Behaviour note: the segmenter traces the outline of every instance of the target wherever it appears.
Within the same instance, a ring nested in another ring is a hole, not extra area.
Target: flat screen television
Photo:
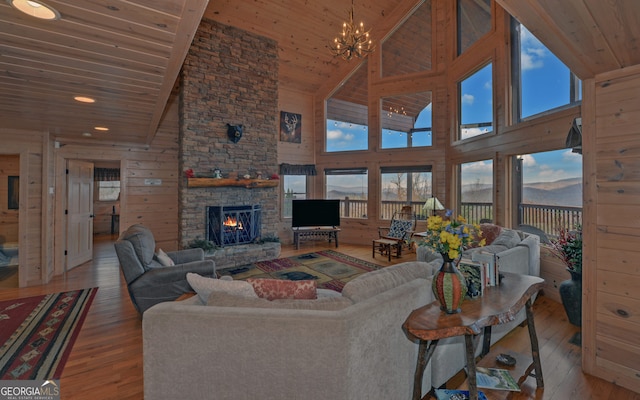
[[[300,227],[329,226],[336,227],[340,225],[340,200],[326,199],[307,199],[305,200],[292,200],[292,227]]]

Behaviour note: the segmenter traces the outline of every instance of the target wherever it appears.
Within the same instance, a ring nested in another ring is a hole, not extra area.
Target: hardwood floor
[[[143,399],[141,319],[133,307],[120,272],[111,236],[97,238],[94,244],[94,259],[70,271],[64,276],[55,277],[48,285],[25,288],[0,288],[0,300],[9,299],[97,286],[99,289],[62,375],[61,385],[62,399]],[[534,305],[536,322],[546,388],[536,391],[534,378],[528,378],[522,386],[522,393],[489,391],[488,398],[563,400],[569,399],[640,400],[640,395],[599,379],[583,374],[580,365],[581,348],[568,342],[578,329],[568,323],[561,305],[540,295]],[[526,328],[518,328],[498,342],[502,347],[527,354],[529,341]],[[388,265],[400,262],[395,258],[390,264],[385,257],[372,258],[371,247],[341,244],[338,251],[382,265]],[[298,251],[289,245],[283,245],[282,257],[334,247],[325,242],[305,242]],[[415,260],[415,254],[404,254],[400,261]],[[460,382],[452,380],[451,384],[456,385]]]

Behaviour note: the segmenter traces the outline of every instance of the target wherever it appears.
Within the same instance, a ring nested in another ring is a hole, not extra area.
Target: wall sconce
[[[233,143],[237,143],[241,138],[243,134],[243,125],[231,125],[227,123],[228,128],[227,133],[229,138]]]

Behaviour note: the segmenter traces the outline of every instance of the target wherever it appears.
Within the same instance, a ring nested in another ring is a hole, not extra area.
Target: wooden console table
[[[419,339],[419,351],[414,379],[413,400],[420,400],[422,396],[422,379],[424,371],[440,339],[456,336],[464,336],[466,350],[468,383],[471,400],[478,400],[478,392],[476,378],[475,337],[484,332],[482,356],[486,355],[489,351],[491,335],[491,326],[505,323],[514,320],[518,312],[525,306],[533,361],[526,371],[524,376],[535,376],[538,388],[544,386],[531,302],[531,297],[543,288],[544,280],[538,277],[504,272],[501,285],[487,288],[483,296],[473,300],[466,299],[462,305],[460,314],[447,314],[440,310],[440,304],[436,301],[413,311],[404,323],[403,328],[409,337]]]
[[[320,237],[322,238],[327,237],[329,242],[335,239],[335,247],[338,248],[338,233],[340,232],[340,228],[332,227],[297,227],[293,228],[295,249],[299,249],[299,243],[301,238],[316,238]]]

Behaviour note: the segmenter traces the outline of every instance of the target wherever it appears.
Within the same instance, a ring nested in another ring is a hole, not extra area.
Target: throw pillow
[[[409,220],[393,220],[390,227],[388,234],[385,236],[390,238],[403,239],[407,234],[407,232],[411,231],[413,227],[413,221]]]
[[[155,253],[155,257],[161,265],[166,266],[174,266],[175,264],[173,260],[161,249],[159,248],[157,252]]]
[[[275,279],[257,278],[250,278],[246,280],[253,288],[258,297],[265,298],[269,300],[282,299],[317,299],[317,284],[315,280],[303,280],[295,281]]]
[[[232,281],[206,277],[200,275],[195,273],[187,273],[186,277],[189,284],[198,295],[202,302],[205,303],[211,294],[216,291],[224,292],[241,296],[257,298],[257,295],[250,283],[243,281]]]
[[[508,229],[503,229],[499,236],[490,244],[495,245],[502,245],[508,248],[513,248],[521,242],[521,239],[519,235],[516,231]]]
[[[482,232],[484,238],[486,242],[485,244],[488,245],[492,244],[494,240],[498,237],[502,229],[501,226],[493,224],[483,223],[485,224],[480,224],[480,228]]]

